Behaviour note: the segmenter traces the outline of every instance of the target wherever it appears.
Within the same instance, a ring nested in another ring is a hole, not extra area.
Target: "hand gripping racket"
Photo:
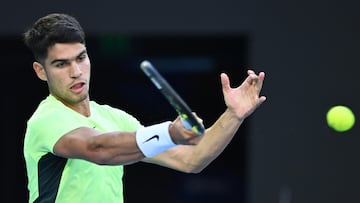
[[[203,125],[196,119],[188,105],[185,102],[161,75],[149,61],[143,61],[140,65],[141,68],[145,74],[149,77],[152,82],[160,91],[165,97],[171,105],[177,112],[180,116],[182,121],[185,128],[190,129],[197,133],[198,135],[202,135],[203,134],[205,130]]]

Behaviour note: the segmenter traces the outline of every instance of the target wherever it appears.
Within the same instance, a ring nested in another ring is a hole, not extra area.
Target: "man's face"
[[[48,49],[48,53],[47,57],[44,62],[44,68],[43,66],[44,76],[43,80],[47,81],[50,93],[64,103],[71,106],[75,105],[87,99],[89,95],[88,96],[90,77],[90,61],[88,57],[86,48],[84,44],[78,43],[58,43]]]

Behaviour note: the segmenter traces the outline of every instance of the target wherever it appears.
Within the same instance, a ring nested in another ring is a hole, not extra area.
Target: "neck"
[[[89,101],[90,101],[88,96],[85,98],[79,101],[70,101],[59,98],[53,95],[56,99],[63,103],[64,105],[73,110],[86,117],[89,117],[91,114]]]
[[[82,102],[75,105],[63,104],[75,111],[81,114],[86,117],[89,117],[91,114],[89,102],[89,100],[86,100],[82,101]]]

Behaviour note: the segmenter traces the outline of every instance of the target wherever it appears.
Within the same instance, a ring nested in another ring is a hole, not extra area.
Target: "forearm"
[[[244,119],[240,119],[237,117],[227,109],[211,127],[207,129],[203,137],[198,144],[194,148],[192,155],[189,160],[189,164],[193,166],[195,171],[199,171],[203,170],[206,166],[219,156],[232,139],[242,123]]]
[[[170,168],[184,172],[189,173],[198,173],[211,163],[215,159],[219,156],[219,155],[230,142],[237,131],[239,127],[243,121],[243,119],[240,119],[228,110],[226,110],[210,128],[206,129],[205,134],[202,136],[200,141],[195,145],[179,145],[153,158],[149,159],[144,159],[145,162],[153,163]]]
[[[105,165],[124,165],[129,164],[140,161],[145,157],[144,155],[136,144],[135,133],[119,132],[112,132],[97,136],[90,140],[88,145],[88,149],[90,153],[89,156],[90,160],[98,164]]]

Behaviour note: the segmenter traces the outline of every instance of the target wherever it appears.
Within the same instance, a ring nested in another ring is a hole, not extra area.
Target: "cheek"
[[[89,60],[88,60],[84,62],[83,65],[83,70],[82,70],[84,74],[89,75],[90,75],[91,65]]]
[[[58,87],[62,85],[62,84],[66,84],[66,77],[62,77],[65,76],[65,73],[57,72],[52,72],[47,74],[47,79],[49,86],[54,87]]]
[[[56,89],[56,87],[60,86],[57,84],[61,84],[61,82],[57,80],[59,80],[60,79],[55,79],[50,76],[48,76],[47,82],[49,87],[52,89]]]

